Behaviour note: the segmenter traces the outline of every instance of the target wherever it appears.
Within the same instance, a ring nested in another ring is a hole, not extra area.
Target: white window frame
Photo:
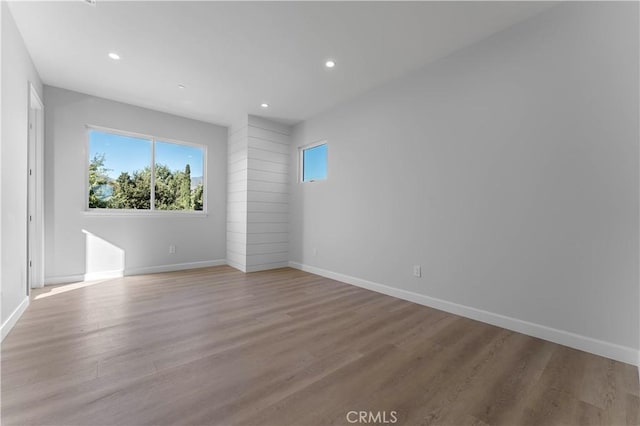
[[[102,126],[86,124],[85,147],[85,161],[84,168],[85,172],[84,185],[84,208],[85,214],[100,216],[199,216],[204,217],[208,216],[208,206],[207,197],[208,189],[207,180],[208,158],[208,147],[205,145],[167,138],[110,128]],[[150,209],[124,209],[102,208],[89,208],[89,164],[91,160],[89,157],[90,149],[90,141],[89,132],[92,130],[123,136],[149,140],[151,143],[151,179],[150,186],[151,190],[150,199]],[[164,142],[195,147],[199,148],[203,150],[203,176],[202,176],[204,188],[203,195],[203,210],[199,211],[189,210],[155,210],[155,142]]]
[[[327,180],[329,176],[329,145],[327,140],[322,140],[298,147],[298,173],[299,177],[298,182],[301,183],[308,183],[321,182]],[[327,164],[326,177],[322,179],[316,179],[304,181],[304,151],[310,149],[317,147],[322,145],[327,145]]]

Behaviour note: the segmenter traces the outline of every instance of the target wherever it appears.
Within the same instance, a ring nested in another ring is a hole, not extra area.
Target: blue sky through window
[[[303,182],[314,180],[326,179],[327,175],[327,144],[323,144],[315,147],[309,148],[303,150]]]
[[[134,171],[143,169],[150,166],[151,162],[151,141],[146,139],[137,138],[103,132],[95,130],[90,130],[89,142],[89,160],[93,159],[95,155],[105,155],[105,167],[109,169],[107,173],[109,177],[115,179],[123,172],[128,172],[131,176]]]
[[[107,175],[114,180],[123,172],[128,172],[131,176],[134,172],[151,166],[151,140],[126,136],[94,130],[90,130],[89,141],[89,155],[90,161],[96,155],[105,155],[105,167],[109,170]],[[157,141],[155,147],[156,164],[163,164],[173,171],[184,171],[186,163],[190,165],[192,177],[203,177],[204,156],[204,152],[202,148],[186,145]]]
[[[184,171],[186,164],[190,165],[191,177],[199,177],[203,176],[203,149],[191,146],[157,141],[155,148],[156,164],[162,164],[168,166],[171,171]]]

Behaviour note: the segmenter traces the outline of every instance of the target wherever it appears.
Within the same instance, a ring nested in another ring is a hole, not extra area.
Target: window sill
[[[102,209],[91,209],[83,211],[84,215],[98,217],[156,217],[160,218],[175,217],[193,217],[204,218],[208,217],[208,213],[201,211],[174,211],[142,210],[130,210]]]

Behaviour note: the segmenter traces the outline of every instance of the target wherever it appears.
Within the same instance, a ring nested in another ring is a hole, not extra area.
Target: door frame
[[[39,288],[44,286],[44,254],[45,250],[44,243],[44,105],[33,84],[29,83],[28,137],[27,162],[27,268],[27,279],[26,292],[28,296],[31,288]]]

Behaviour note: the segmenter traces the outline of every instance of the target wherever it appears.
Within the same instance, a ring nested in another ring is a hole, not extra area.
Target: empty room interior
[[[199,1],[1,1],[0,226],[1,329],[0,418],[2,425],[458,425],[640,425],[640,5],[637,1],[229,2]]]

